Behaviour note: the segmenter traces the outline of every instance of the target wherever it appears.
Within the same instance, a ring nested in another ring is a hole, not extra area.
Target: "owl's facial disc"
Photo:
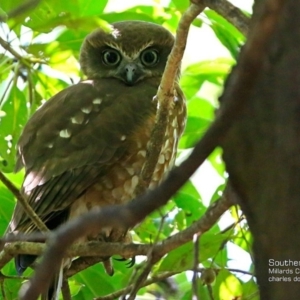
[[[138,53],[133,57],[130,57],[118,49],[110,48],[105,49],[102,53],[102,62],[110,69],[109,72],[110,76],[121,80],[127,85],[131,86],[138,82],[146,77],[151,77],[152,73],[151,68],[155,67],[159,60],[159,53],[155,48],[149,47]]]

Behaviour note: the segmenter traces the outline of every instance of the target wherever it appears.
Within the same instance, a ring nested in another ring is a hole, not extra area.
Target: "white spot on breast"
[[[163,148],[163,151],[166,151],[169,147],[170,142],[168,138],[167,138],[162,148]]]
[[[126,168],[126,170],[128,173],[128,174],[132,176],[134,173],[134,169],[132,168]]]
[[[132,187],[133,191],[135,189],[137,185],[139,180],[138,181],[138,176],[136,175],[134,176],[133,176],[131,180]]]
[[[159,164],[164,164],[165,162],[165,156],[162,154],[160,154],[158,161]]]
[[[173,136],[174,140],[177,140],[178,136],[178,132],[176,128],[175,128],[173,132]]]
[[[127,138],[126,137],[124,134],[123,136],[121,136],[120,140],[123,141]]]
[[[127,180],[124,185],[124,189],[127,194],[131,195],[132,193],[132,191],[131,180]]]
[[[169,151],[168,151],[164,153],[165,159],[166,161],[170,161],[169,160],[171,156],[171,152]]]
[[[69,138],[71,136],[71,132],[67,129],[63,129],[65,130],[61,130],[59,133],[59,136],[63,138]]]
[[[134,162],[131,166],[134,170],[135,174],[136,173],[140,172],[141,169],[143,164],[141,161],[141,160]]]
[[[177,117],[175,117],[172,122],[172,126],[176,128],[177,127],[178,127]]]
[[[158,182],[161,178],[160,174],[158,173],[161,173],[157,170],[158,171],[154,173],[152,177],[152,180]]]
[[[107,179],[103,181],[103,183],[105,187],[105,188],[110,189],[114,188],[113,187],[113,185],[111,181],[112,180]]]
[[[127,179],[128,177],[127,171],[126,173],[124,169],[120,169],[120,171],[119,169],[117,173],[116,171],[116,175],[119,181],[123,181]]]
[[[135,142],[137,143],[137,147],[139,150],[142,146],[141,142],[139,141]]]
[[[146,151],[144,150],[142,150],[138,152],[138,155],[141,155],[142,157],[146,157]]]
[[[53,143],[49,143],[45,146],[48,148],[53,148],[54,144]]]
[[[115,187],[112,191],[112,195],[116,200],[120,200],[123,194],[123,189],[120,187],[116,188]]]
[[[157,185],[157,183],[152,181],[149,186],[149,189],[154,189]]]
[[[90,105],[89,107],[85,107],[81,108],[81,111],[86,114],[88,114],[92,111],[92,107]]]
[[[98,98],[95,99],[91,102],[94,104],[101,104],[102,103],[102,99]]]

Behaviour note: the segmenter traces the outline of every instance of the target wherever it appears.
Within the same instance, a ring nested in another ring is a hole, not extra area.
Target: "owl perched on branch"
[[[54,229],[62,223],[78,216],[94,208],[128,202],[135,197],[140,174],[146,159],[148,142],[156,121],[157,102],[153,99],[157,92],[166,63],[174,42],[172,34],[162,26],[140,21],[126,21],[112,24],[110,33],[98,28],[85,38],[80,55],[80,65],[87,79],[60,92],[47,101],[30,119],[24,129],[18,143],[18,155],[16,171],[24,167],[26,173],[21,192],[36,213],[45,223],[49,229]],[[169,112],[169,118],[164,141],[156,167],[151,180],[150,187],[156,186],[174,163],[177,145],[185,125],[186,113],[184,96],[177,82],[174,82],[176,98]],[[8,231],[29,233],[38,229],[24,211],[21,205],[17,203]],[[127,241],[129,235],[113,228],[99,229],[98,235],[86,237],[85,241],[94,240],[121,242]],[[17,255],[16,262],[17,270],[20,275],[34,260],[35,256]],[[55,299],[56,293],[52,287],[45,299]]]

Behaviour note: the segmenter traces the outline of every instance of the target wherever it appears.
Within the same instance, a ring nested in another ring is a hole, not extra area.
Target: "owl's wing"
[[[49,100],[34,114],[25,127],[18,144],[18,156],[16,172],[24,166],[26,173],[22,188],[22,193],[37,214],[46,222],[52,219],[54,215],[58,214],[72,203],[101,177],[105,175],[110,166],[125,157],[127,152],[130,141],[127,137],[141,126],[148,115],[156,110],[152,99],[156,92],[156,87],[141,83],[133,87],[127,86],[117,80],[109,79],[100,79],[102,80],[81,82],[62,91]],[[10,226],[10,230],[22,229],[24,231],[29,229],[30,220],[18,203]]]

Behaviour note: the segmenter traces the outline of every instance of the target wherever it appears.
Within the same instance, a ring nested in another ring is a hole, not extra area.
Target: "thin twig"
[[[34,57],[24,56],[22,55],[18,52],[12,47],[11,47],[10,43],[6,41],[0,37],[0,45],[6,50],[12,54],[17,60],[28,68],[28,69],[31,68],[31,64],[39,63],[42,64],[46,64],[48,63],[44,60],[39,58]]]
[[[141,273],[136,280],[132,286],[132,288],[129,295],[128,300],[132,300],[136,299],[136,295],[137,295],[139,289],[142,287],[146,280],[153,266],[158,260],[159,259],[154,258],[151,254],[148,256],[148,260],[146,264]]]
[[[42,0],[30,0],[23,3],[21,4],[16,8],[7,13],[8,18],[13,18],[25,13],[26,12],[35,8],[41,1]]]
[[[0,181],[2,181],[5,186],[9,189],[20,203],[26,213],[37,227],[39,230],[44,231],[49,231],[49,230],[43,222],[24,198],[22,196],[19,191],[9,179],[1,172],[0,173]]]
[[[11,47],[9,43],[4,40],[0,37],[0,44],[3,48],[9,52],[16,58],[21,61],[23,60],[23,56],[17,52],[14,48]]]

